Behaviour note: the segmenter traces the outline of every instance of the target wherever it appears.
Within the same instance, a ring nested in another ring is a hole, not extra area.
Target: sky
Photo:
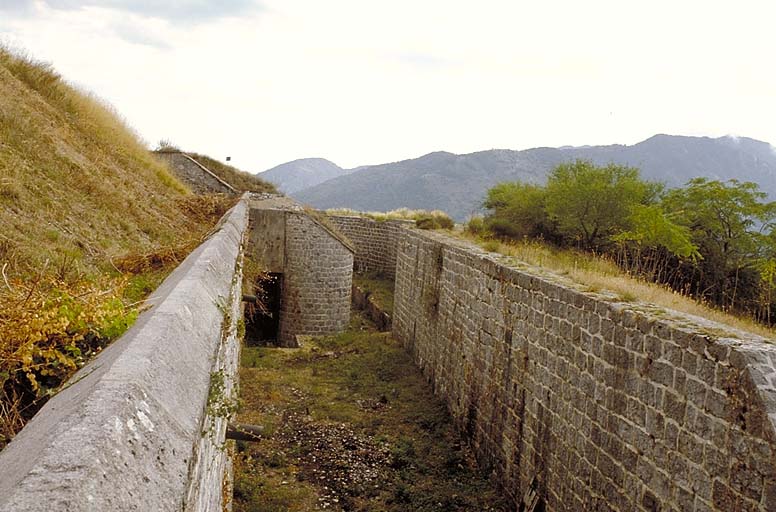
[[[397,161],[440,150],[463,153],[494,148],[636,143],[657,133],[715,136],[734,134],[776,143],[775,1],[610,0],[477,0],[255,0],[214,1],[196,0],[0,0],[0,41],[50,64],[70,82],[97,95],[112,105],[152,148],[164,138],[185,150],[208,154],[254,173],[297,158],[324,157],[344,167]]]

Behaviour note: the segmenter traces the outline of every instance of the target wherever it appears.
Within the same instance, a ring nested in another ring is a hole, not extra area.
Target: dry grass
[[[367,273],[365,274],[353,274],[353,283],[364,291],[368,293],[375,302],[381,309],[389,314],[392,314],[394,302],[394,280],[390,279],[379,273]]]
[[[64,82],[51,67],[0,47],[0,271],[0,448],[77,367],[126,329],[137,314],[136,302],[142,299],[205,234],[229,205],[223,198],[196,198],[159,163],[110,107]],[[126,263],[121,272],[113,262]]]
[[[608,291],[613,293],[624,302],[643,302],[693,315],[772,339],[776,334],[776,330],[767,327],[748,317],[734,315],[711,307],[663,286],[635,278],[626,274],[612,262],[606,259],[577,251],[557,249],[540,242],[529,240],[509,242],[482,238],[466,233],[458,236],[477,243],[485,250],[498,253],[533,266],[545,268],[569,278],[593,292]]]
[[[154,159],[136,137],[112,111],[96,99],[69,86],[49,67],[0,49],[0,200],[0,259],[8,263],[7,273],[25,278],[33,275],[48,261],[53,265],[65,259],[74,260],[81,272],[90,273],[111,257],[132,251],[152,250],[156,245],[175,242],[180,233],[202,230],[199,221],[189,218],[176,201],[188,195],[187,189],[171,176],[165,167]]]

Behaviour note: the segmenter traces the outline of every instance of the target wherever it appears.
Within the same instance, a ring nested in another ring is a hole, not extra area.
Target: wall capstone
[[[233,187],[199,162],[185,153],[178,151],[157,151],[153,154],[166,163],[175,176],[190,187],[192,191],[198,194],[219,193],[234,194],[239,193]]]

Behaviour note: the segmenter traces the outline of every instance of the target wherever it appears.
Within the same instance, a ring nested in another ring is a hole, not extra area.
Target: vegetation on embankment
[[[485,205],[490,211],[486,218],[471,218],[465,230],[487,249],[509,255],[534,265],[546,266],[569,275],[594,289],[608,289],[631,299],[649,302],[713,319],[768,336],[774,335],[767,327],[758,326],[756,320],[768,325],[773,323],[773,292],[776,285],[776,203],[770,202],[754,183],[722,182],[700,178],[692,179],[685,187],[666,191],[661,184],[641,180],[638,169],[611,165],[598,168],[588,161],[559,165],[551,174],[545,186],[522,183],[503,183],[489,190]]]
[[[455,226],[453,220],[444,212],[440,210],[428,210],[401,208],[386,212],[360,212],[345,208],[326,209],[327,215],[360,216],[370,218],[379,222],[390,220],[408,220],[415,221],[417,227],[421,229],[451,229]]]
[[[235,463],[235,510],[239,512],[262,511],[342,510],[431,511],[506,510],[506,505],[491,482],[477,470],[471,454],[455,432],[444,404],[438,400],[404,348],[387,333],[376,333],[354,312],[350,331],[341,335],[314,339],[299,349],[243,348],[240,376],[242,405],[239,423],[264,425],[263,438],[257,443],[238,442]]]
[[[70,86],[49,66],[0,48],[0,448],[4,445],[74,371],[129,326],[137,315],[139,303],[198,242],[228,207],[233,199],[193,197],[148,151],[112,110],[95,98]]]

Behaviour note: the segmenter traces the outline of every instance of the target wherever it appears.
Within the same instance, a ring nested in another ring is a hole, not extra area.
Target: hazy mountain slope
[[[318,208],[347,207],[362,210],[389,210],[404,206],[415,208],[441,208],[460,221],[478,209],[488,188],[501,181],[518,180],[542,183],[551,169],[562,162],[583,158],[602,164],[611,162],[639,167],[645,178],[666,182],[670,186],[678,186],[697,176],[725,179],[735,178],[759,183],[763,189],[776,198],[776,154],[769,144],[751,139],[726,137],[716,138],[658,135],[632,146],[621,145],[530,149],[522,151],[492,150],[463,155],[447,153],[434,153],[410,160],[368,167],[357,173],[336,178],[293,194],[299,200]]]
[[[341,168],[329,160],[318,158],[306,158],[285,163],[263,172],[257,175],[262,179],[274,184],[280,191],[290,194],[303,189],[309,188],[336,177],[348,174],[354,171]]]

